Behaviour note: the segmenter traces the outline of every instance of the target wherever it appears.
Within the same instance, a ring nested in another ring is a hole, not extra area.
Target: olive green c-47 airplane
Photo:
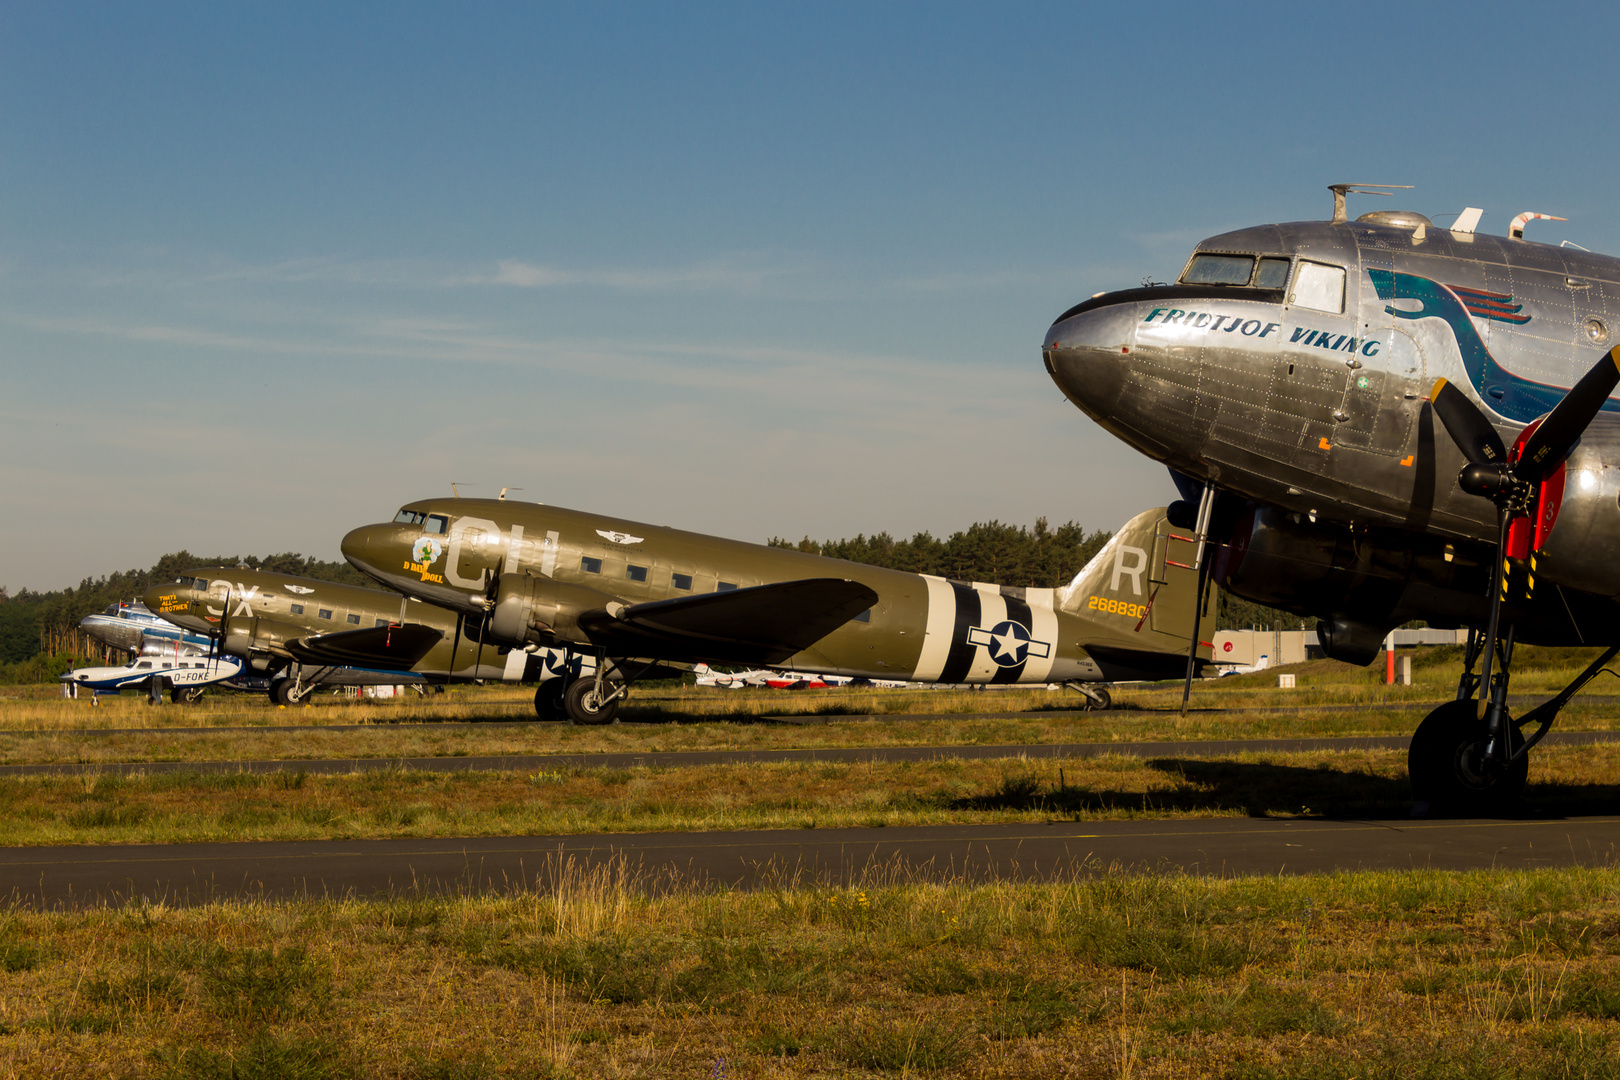
[[[343,539],[342,552],[361,571],[391,589],[484,622],[486,639],[510,647],[553,646],[596,661],[594,674],[548,681],[536,693],[537,712],[590,724],[611,721],[629,684],[662,662],[786,667],[808,673],[955,684],[1067,683],[1105,707],[1107,681],[1178,676],[1186,664],[1197,589],[1193,542],[1169,526],[1162,508],[1135,516],[1066,588],[1036,588],[953,581],[554,507],[513,501],[448,498],[412,501],[389,522],[356,528]],[[1207,663],[1211,648],[1201,642],[1198,655]]]

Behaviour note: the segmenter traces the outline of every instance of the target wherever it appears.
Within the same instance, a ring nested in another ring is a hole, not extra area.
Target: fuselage
[[[240,568],[202,567],[189,570],[179,580],[150,588],[144,597],[148,607],[190,634],[207,635],[219,632],[227,608],[230,616],[224,627],[226,650],[268,659],[276,667],[291,660],[283,643],[305,637],[408,623],[424,624],[444,635],[408,673],[352,666],[320,672],[320,681],[335,684],[487,679],[534,680],[548,657],[482,642],[455,613],[390,592],[308,578]]]
[[[1509,444],[1613,346],[1620,329],[1620,259],[1518,239],[1447,231],[1412,215],[1368,215],[1379,220],[1271,224],[1215,236],[1201,243],[1174,285],[1100,294],[1061,315],[1046,334],[1042,352],[1048,371],[1071,401],[1117,437],[1181,473],[1282,511],[1357,528],[1406,530],[1477,546],[1495,538],[1496,512],[1490,501],[1462,492],[1455,481],[1465,459],[1428,407],[1431,388],[1439,377],[1465,388]],[[1620,403],[1611,399],[1572,453],[1544,510],[1537,574],[1552,582],[1609,598],[1620,593]]]
[[[1174,607],[1167,601],[1157,619],[1148,619],[1149,564],[1156,554],[1162,566],[1164,541],[1155,546],[1157,515],[1101,555],[1066,589],[1032,588],[952,581],[566,509],[504,500],[432,499],[408,503],[391,523],[360,527],[344,537],[343,553],[357,568],[392,589],[470,616],[487,612],[494,582],[524,574],[562,588],[586,590],[605,607],[671,600],[806,579],[839,579],[857,582],[875,591],[878,601],[797,654],[781,660],[781,667],[815,674],[957,683],[1037,683],[1143,677],[1166,673],[1183,661],[1186,640],[1164,631]],[[1098,560],[1125,559],[1125,573],[1103,569]],[[590,647],[590,637],[578,634],[557,644]],[[679,660],[716,661],[696,648]],[[1191,585],[1185,606],[1175,613],[1191,623]]]
[[[211,643],[207,635],[200,632],[189,632],[155,614],[144,605],[119,602],[108,606],[103,612],[87,616],[80,621],[79,628],[92,637],[115,648],[135,653],[148,649],[161,648],[171,649],[178,643],[182,649],[206,651]]]

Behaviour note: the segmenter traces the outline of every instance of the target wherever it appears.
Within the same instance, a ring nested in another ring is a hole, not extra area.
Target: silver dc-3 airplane
[[[1525,225],[1546,214],[1520,213],[1502,237],[1476,232],[1481,211],[1470,208],[1447,226],[1412,212],[1381,211],[1349,220],[1344,197],[1394,185],[1335,185],[1332,220],[1264,225],[1215,236],[1198,244],[1175,283],[1098,294],[1060,315],[1043,340],[1045,368],[1071,401],[1119,439],[1171,467],[1184,494],[1171,516],[1213,544],[1200,568],[1238,596],[1316,618],[1327,654],[1360,664],[1370,663],[1387,631],[1413,618],[1472,631],[1455,700],[1427,715],[1410,742],[1409,767],[1417,808],[1487,809],[1511,801],[1523,790],[1530,751],[1574,693],[1620,651],[1620,404],[1610,398],[1620,372],[1620,259],[1524,239]],[[1560,694],[1515,720],[1506,704],[1515,643],[1606,646],[1598,660]]]

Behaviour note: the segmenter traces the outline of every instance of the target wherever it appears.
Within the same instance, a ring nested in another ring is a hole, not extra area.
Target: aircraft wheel
[[[176,704],[195,704],[200,700],[204,692],[204,687],[173,687],[170,691],[170,700]]]
[[[534,701],[535,710],[540,720],[549,722],[569,720],[564,704],[565,679],[552,678],[537,685]]]
[[[1112,701],[1108,689],[1098,688],[1092,691],[1094,698],[1089,698],[1088,711],[1106,711],[1111,707]]]
[[[1483,761],[1486,738],[1483,722],[1478,719],[1477,702],[1470,699],[1448,702],[1435,709],[1421,722],[1410,743],[1408,769],[1415,799],[1446,811],[1469,814],[1500,812],[1521,797],[1528,776],[1528,756],[1521,757],[1504,770]],[[1524,742],[1521,730],[1509,717],[1510,744],[1516,751]]]
[[[583,677],[573,680],[563,693],[563,705],[568,718],[575,723],[593,725],[615,723],[620,701],[616,696],[604,703],[599,700],[596,693],[594,677]]]

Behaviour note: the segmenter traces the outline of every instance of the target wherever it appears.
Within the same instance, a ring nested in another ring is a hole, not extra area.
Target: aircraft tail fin
[[[1197,602],[1196,541],[1187,530],[1172,527],[1162,506],[1136,514],[1056,597],[1060,610],[1094,621],[1108,632],[1086,648],[1095,654],[1105,638],[1127,649],[1186,654]],[[1200,628],[1200,657],[1208,661],[1212,653],[1218,590],[1211,582],[1206,590]],[[1213,558],[1213,546],[1206,546],[1204,558]]]

